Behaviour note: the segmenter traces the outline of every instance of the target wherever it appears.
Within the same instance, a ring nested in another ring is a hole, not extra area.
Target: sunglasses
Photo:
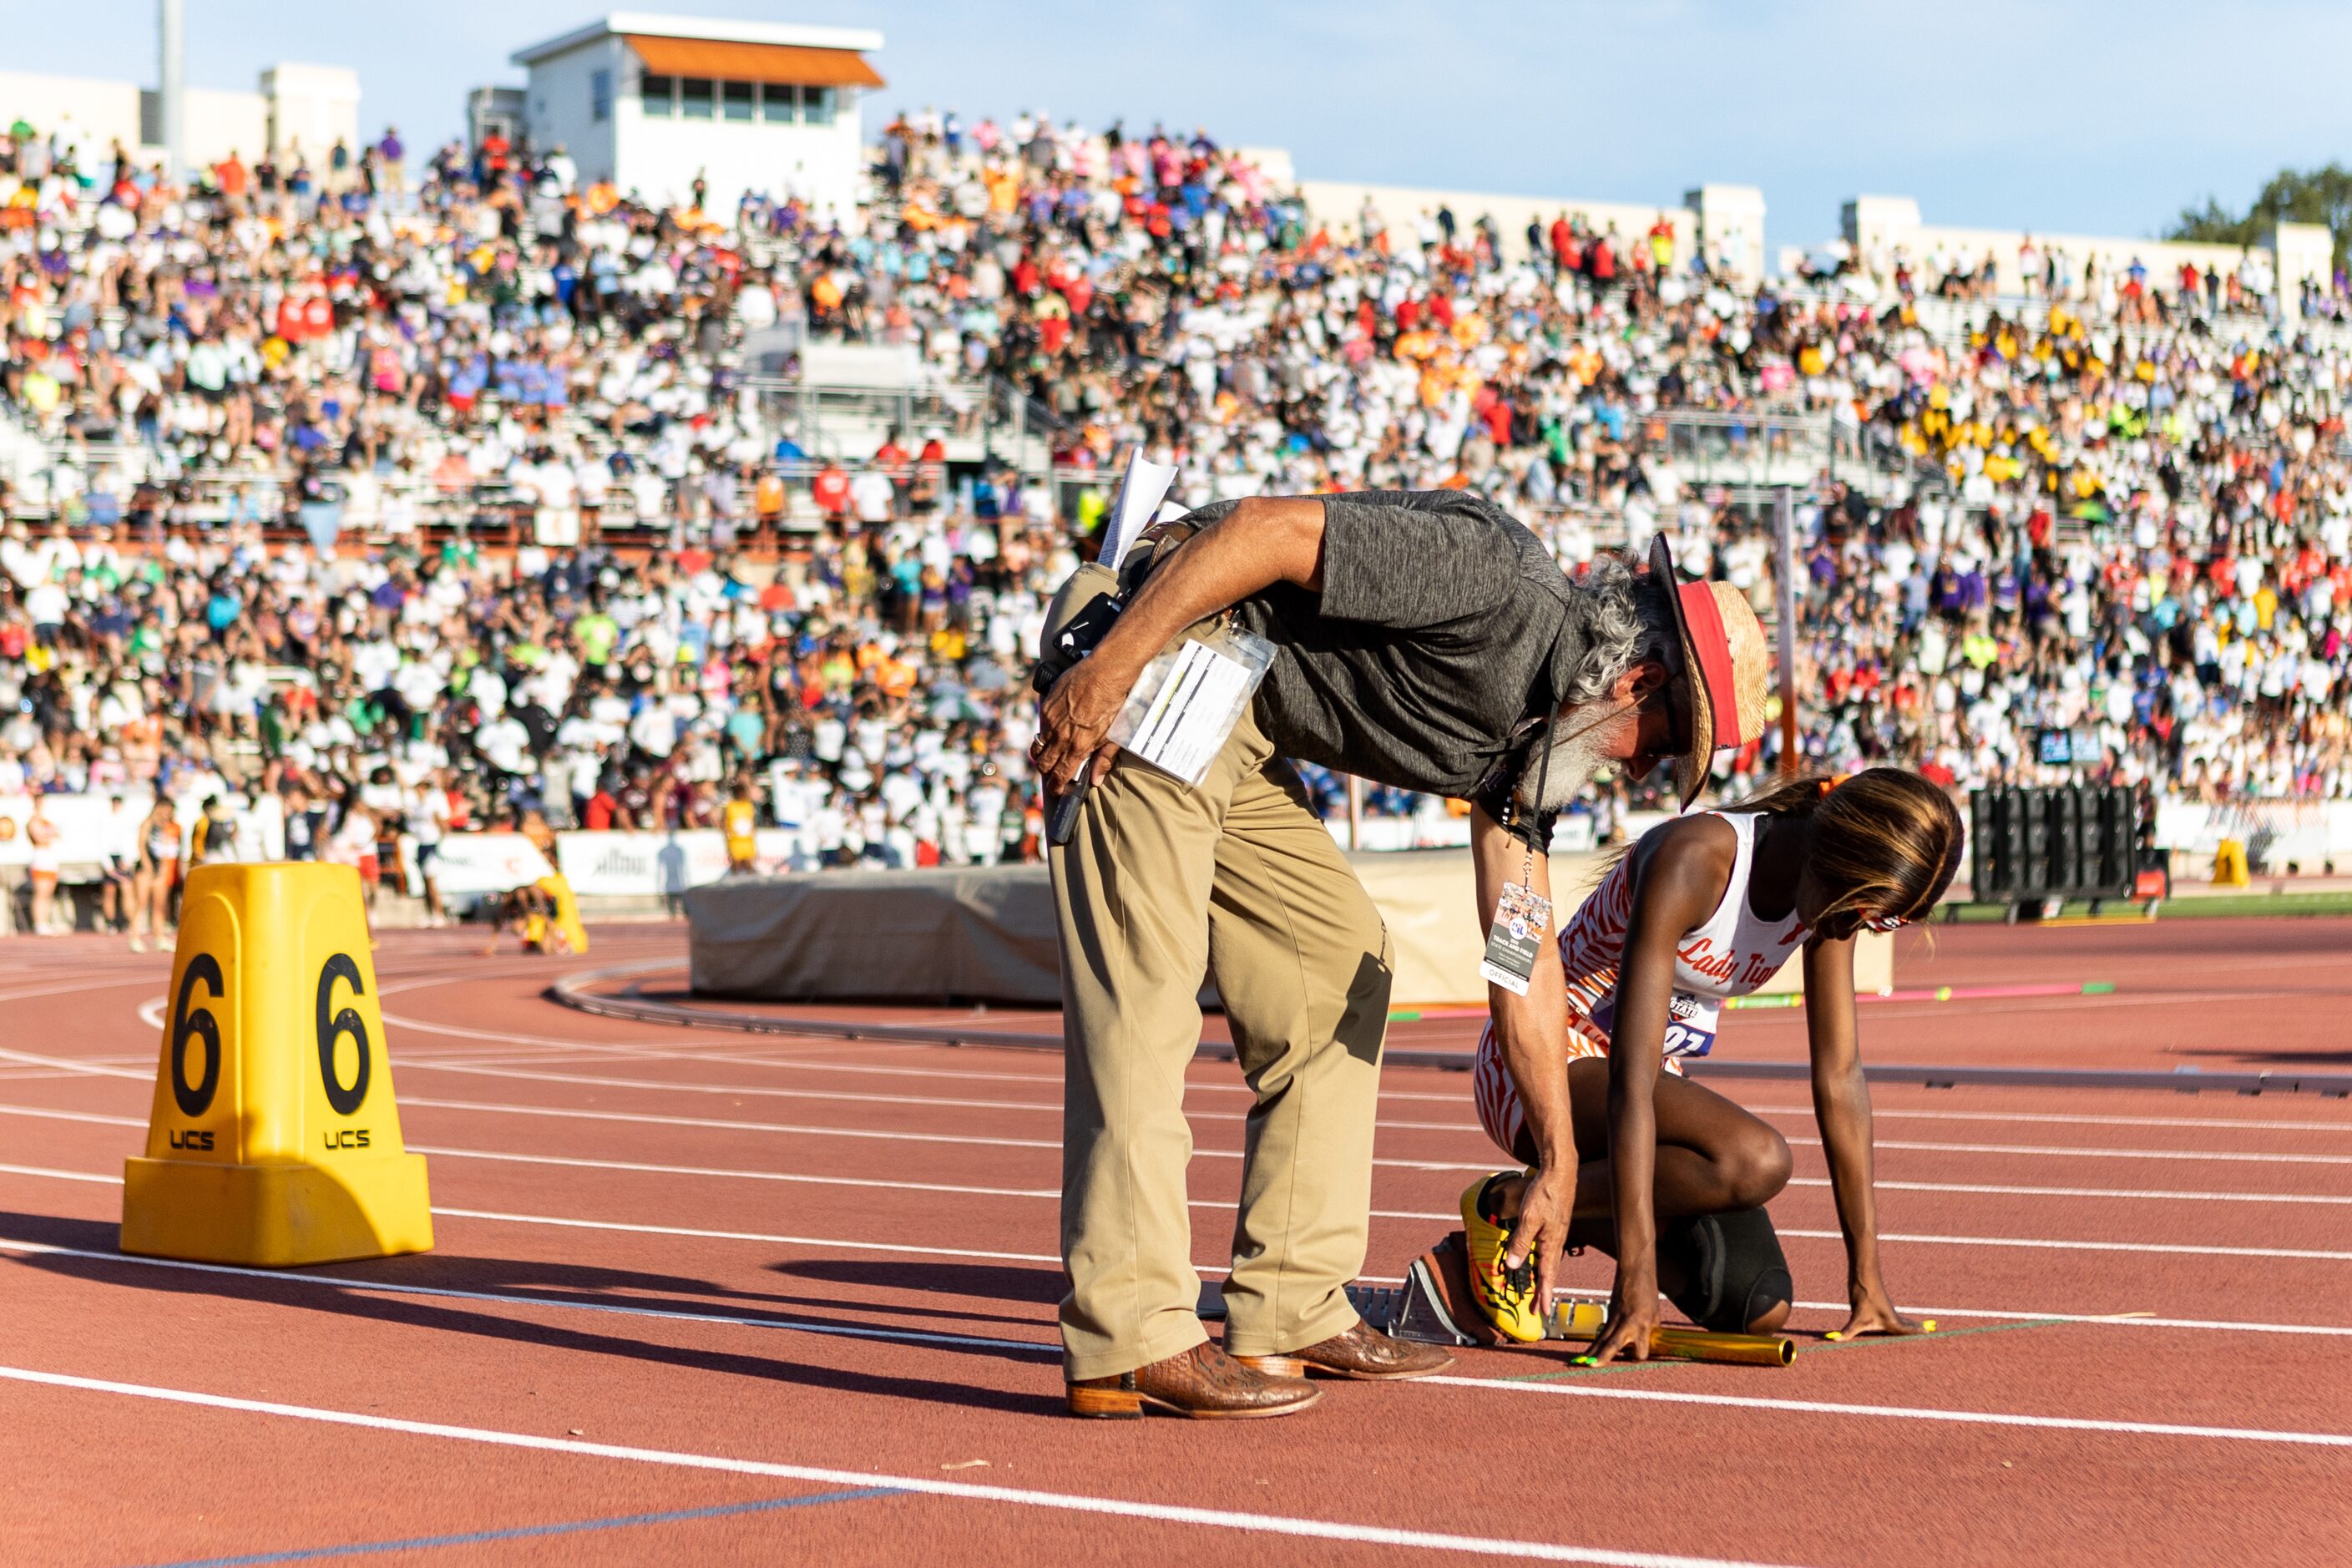
[[[1829,917],[1814,929],[1832,940],[1843,940],[1862,931],[1890,934],[1914,922],[1907,917],[1876,916],[1864,917],[1852,910],[1843,910]]]
[[[1653,702],[1660,703],[1666,717],[1668,731],[1668,757],[1680,757],[1689,751],[1692,730],[1690,710],[1687,700],[1677,704],[1674,696],[1675,682],[1670,679],[1656,689],[1640,706],[1645,711]]]

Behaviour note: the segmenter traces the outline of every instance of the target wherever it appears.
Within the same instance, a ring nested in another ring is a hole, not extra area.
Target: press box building
[[[616,12],[570,33],[519,51],[511,58],[530,73],[522,101],[523,126],[535,148],[562,144],[585,181],[604,179],[649,201],[684,204],[698,174],[706,181],[708,210],[725,220],[746,193],[801,197],[817,216],[853,224],[864,163],[858,108],[860,95],[885,83],[864,56],[883,47],[882,34],[867,30],[730,21]]]

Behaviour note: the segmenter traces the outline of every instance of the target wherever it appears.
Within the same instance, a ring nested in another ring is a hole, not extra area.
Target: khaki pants
[[[1234,1354],[1280,1354],[1347,1331],[1358,1320],[1343,1291],[1364,1262],[1380,1058],[1390,996],[1390,950],[1379,912],[1307,802],[1302,787],[1246,714],[1198,790],[1125,755],[1089,794],[1071,843],[1050,852],[1061,944],[1066,1048],[1062,1248],[1071,1288],[1059,1310],[1070,1379],[1110,1376],[1188,1350],[1207,1338],[1198,1317],[1186,1176],[1193,1142],[1183,1110],[1185,1072],[1200,1040],[1199,993],[1204,971],[1214,977],[1255,1102],[1247,1117],[1224,1348]]]

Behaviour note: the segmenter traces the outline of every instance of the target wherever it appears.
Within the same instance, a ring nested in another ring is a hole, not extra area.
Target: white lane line
[[[1614,1568],[1759,1568],[1722,1560],[1453,1534],[1294,1516],[1248,1513],[1095,1496],[946,1481],[929,1477],[898,1477],[871,1471],[836,1469],[562,1438],[247,1399],[0,1365],[0,1379],[428,1437],[629,1462],[870,1489],[886,1488],[963,1501],[1029,1507],[1307,1539],[1479,1555],[1611,1565]]]
[[[1874,1139],[1875,1149],[1914,1152],[1972,1153],[2053,1158],[2125,1159],[2331,1165],[2352,1165],[2352,1155],[2293,1152],[2123,1149],[2113,1148],[1938,1142]],[[1789,1137],[1785,1141],[1792,1145],[1822,1147],[1820,1139]]]
[[[690,1093],[759,1096],[971,1109],[1059,1111],[1060,1105],[1048,1102],[1015,1102],[910,1096],[860,1095],[849,1092],[788,1089],[771,1085],[725,1085],[558,1073],[418,1058],[415,1067],[527,1080]],[[1881,1139],[1875,1145],[1881,1149],[2059,1157],[2168,1159],[2352,1164],[2352,1155],[2147,1150],[1929,1142]],[[387,1023],[472,1038],[557,1045],[575,1050],[598,1048],[592,1043],[459,1028],[386,1015]],[[1484,1135],[1477,1124],[1384,1121],[1378,1125],[1396,1130],[1454,1131]],[[714,1061],[723,1058],[695,1053],[660,1053],[664,1059]],[[1241,1120],[1240,1114],[1193,1110],[1188,1114],[1213,1120]],[[2019,1121],[2096,1121],[2098,1118],[2018,1117]],[[2168,1121],[2117,1119],[2116,1124],[2168,1125]],[[1818,1139],[1790,1138],[1790,1143],[1819,1147]],[[1801,1114],[1799,1108],[1760,1108],[1774,1113]],[[611,1047],[639,1057],[650,1054],[635,1047]],[[1971,1119],[2003,1120],[1993,1113],[1970,1113]],[[922,1069],[886,1069],[911,1074]]]
[[[1055,1086],[1063,1081],[1061,1075],[987,1072],[936,1068],[773,1058],[742,1054],[740,1047],[724,1052],[681,1051],[661,1045],[585,1041],[466,1028],[387,1015],[388,1024],[473,1038],[541,1045],[638,1059],[688,1061],[835,1073]],[[2004,1121],[2228,1128],[2247,1127],[2283,1131],[2352,1131],[2352,1122],[2091,1116],[2073,1117],[2046,1113],[1988,1111],[1957,1112],[1928,1110],[1881,1109],[1874,1113],[1881,1118],[1952,1119]],[[1381,1099],[1457,1105],[1466,1103],[1467,1093],[1431,1093],[1382,1088]],[[1250,1092],[1244,1083],[1193,1080],[1187,1088],[1221,1092]],[[1810,1107],[1748,1107],[1758,1114],[1813,1115]],[[843,1047],[904,1042],[837,1042]]]
[[[2209,1130],[2252,1129],[2256,1130],[2325,1132],[2352,1132],[2352,1119],[2335,1122],[2312,1120],[2191,1118],[2012,1111],[1894,1109],[1873,1106],[1874,1120],[1909,1119],[1971,1121],[2180,1128]],[[1742,1107],[1756,1115],[1784,1115],[1811,1119],[1815,1114],[1811,1107],[1748,1105]]]
[[[2352,1261],[2352,1251],[2151,1243],[1951,1236],[1880,1232],[1882,1241],[1976,1247],[2309,1260]],[[1780,1234],[1813,1239],[1843,1240],[1843,1233],[1832,1230],[1786,1230]]]
[[[1818,1414],[2123,1435],[2187,1437],[2352,1449],[2352,1434],[2104,1419],[1715,1394],[1580,1383],[1533,1383],[1441,1375],[1416,1380],[1419,1384],[1474,1387],[1549,1394],[1808,1414]]]
[[[33,1256],[53,1256],[324,1287],[357,1292],[458,1300],[508,1306],[545,1307],[675,1321],[805,1332],[826,1336],[1006,1351],[1060,1358],[1063,1347],[1056,1342],[1011,1340],[950,1333],[676,1310],[608,1302],[426,1286],[352,1277],[213,1264],[71,1247],[0,1237],[0,1251]]]
[[[426,1069],[527,1081],[730,1097],[771,1098],[940,1109],[1024,1111],[1059,1115],[1064,1108],[1060,1102],[1004,1101],[918,1095],[899,1095],[761,1085],[726,1084],[626,1078],[535,1070],[494,1061],[454,1061],[431,1058],[404,1059],[397,1064],[403,1070]],[[1484,1130],[1475,1123],[1406,1121],[1381,1119],[1375,1127],[1390,1130],[1442,1131],[1485,1137]],[[1240,1122],[1246,1113],[1187,1108],[1186,1114],[1193,1119]]]
[[[444,1158],[459,1158],[643,1173],[741,1179],[768,1182],[857,1187],[881,1192],[905,1192],[1048,1199],[1059,1198],[1058,1190],[907,1182],[896,1177],[847,1177],[565,1157],[441,1147],[411,1143],[407,1151]],[[1194,1206],[1220,1206],[1230,1209],[1232,1205],[1213,1205],[1203,1203]]]
[[[408,1152],[445,1158],[465,1158],[553,1166],[648,1173],[719,1177],[931,1193],[1020,1197],[1058,1198],[1058,1190],[915,1183],[897,1177],[842,1177],[476,1150],[406,1142]],[[148,1123],[138,1119],[0,1103],[0,1114],[128,1128],[144,1128]],[[36,1175],[45,1172],[36,1167],[0,1165],[0,1170]]]
[[[990,1138],[972,1135],[908,1132],[705,1118],[696,1118],[456,1100],[402,1095],[401,1105],[490,1113],[735,1131],[759,1131],[879,1141],[970,1145],[1013,1149],[1061,1150],[1060,1140]],[[1491,1172],[1495,1162],[1462,1163],[1374,1159],[1374,1167],[1433,1172]],[[1194,1147],[1194,1157],[1241,1160],[1244,1151]]]
[[[1059,1199],[1059,1189],[916,1183],[896,1178],[856,1177],[535,1154],[409,1143],[409,1151],[429,1156],[636,1173],[840,1186],[943,1194]],[[1992,1237],[1882,1232],[1880,1240],[1924,1244],[2195,1256],[2352,1261],[2352,1251],[2077,1240]],[[0,1111],[63,1121],[127,1127],[145,1126],[135,1119],[0,1105]],[[1459,1217],[1454,1211],[1417,1211],[1374,1208],[1370,1217],[1399,1220],[1444,1222]],[[1783,1228],[1782,1237],[1842,1240],[1836,1231]],[[1227,1211],[1231,1202],[1191,1199],[1188,1206]],[[0,1165],[0,1171],[24,1174],[46,1173],[37,1167]]]
[[[1059,1143],[1042,1140],[992,1140],[955,1135],[903,1133],[782,1124],[448,1100],[403,1095],[399,1103],[435,1109],[737,1131],[770,1131],[890,1141],[967,1143],[1013,1148],[1058,1149]],[[1914,1182],[1878,1177],[1874,1185],[1882,1190],[1955,1194],[2081,1198],[2101,1200],[2242,1202],[2330,1206],[2352,1205],[2352,1195],[2098,1188],[2091,1187]],[[148,1126],[145,1120],[0,1103],[0,1114],[140,1128]],[[1375,1160],[1375,1166],[1437,1173],[1492,1170],[1493,1162],[1467,1163]],[[1828,1179],[1798,1176],[1790,1178],[1790,1186],[1830,1188]],[[1207,1157],[1241,1157],[1237,1152],[1197,1148],[1195,1153]],[[902,1186],[891,1177],[873,1180]],[[447,1148],[449,1153],[469,1152]]]
[[[598,1042],[506,1031],[476,1029],[384,1013],[386,1026],[459,1037],[575,1049],[584,1046],[611,1049],[646,1050],[668,1055],[673,1041]],[[865,1039],[853,1041],[832,1037],[793,1037],[812,1043],[815,1048],[866,1048],[907,1049],[938,1048],[930,1042]],[[689,1058],[700,1057],[702,1052],[677,1053]],[[898,1026],[885,1022],[877,1022],[876,1027]],[[791,1048],[780,1041],[776,1048]]]
[[[1019,1149],[1060,1150],[1060,1140],[1011,1139],[939,1133],[913,1133],[741,1121],[455,1100],[402,1095],[399,1101],[404,1106],[547,1118],[862,1139]],[[1194,1151],[1205,1154],[1219,1152]]]
[[[847,1074],[1060,1086],[1063,1075],[991,1072],[950,1068],[794,1059],[743,1055],[740,1047],[725,1050],[690,1051],[669,1048],[667,1043],[602,1042],[468,1028],[386,1013],[386,1025],[467,1038],[530,1045],[635,1059],[689,1061]],[[843,1040],[827,1038],[803,1046],[774,1045],[771,1050],[869,1048],[904,1050],[945,1047],[897,1040]],[[1435,1093],[1383,1089],[1381,1099],[1460,1105],[1467,1103],[1467,1093]],[[1252,1093],[1245,1083],[1195,1079],[1188,1081],[1186,1089],[1214,1092]],[[150,1024],[159,1028],[163,1024],[160,1001]]]
[[[2352,1195],[2214,1192],[2189,1190],[2148,1189],[2145,1190],[1980,1184],[1954,1184],[1894,1181],[1879,1178],[1874,1184],[1877,1189],[1959,1194],[2056,1196],[2121,1200],[2252,1202],[2326,1205],[2352,1205]],[[1830,1188],[1834,1184],[1826,1178],[1794,1177],[1790,1185]]]
[[[34,1177],[103,1184],[121,1185],[123,1178],[119,1175],[72,1171],[10,1163],[0,1163],[0,1173]]]
[[[2201,1245],[1962,1236],[1879,1231],[1880,1242],[2075,1251],[2337,1261],[2352,1261],[2352,1251]],[[1412,1221],[1449,1222],[1460,1218],[1458,1212],[1375,1209],[1369,1211],[1372,1217]],[[1780,1237],[1842,1241],[1843,1233],[1834,1230],[1776,1227]],[[1194,1206],[1233,1207],[1195,1203]]]
[[[83,1075],[117,1078],[153,1084],[155,1072],[110,1067],[97,1062],[49,1057],[0,1048],[0,1058],[35,1066],[52,1068]]]
[[[777,1059],[728,1053],[679,1051],[651,1041],[645,1044],[598,1042],[467,1028],[386,1014],[386,1024],[470,1038],[546,1046],[644,1059],[677,1060],[885,1076],[1048,1085],[1061,1084],[1061,1075],[992,1073],[941,1068]],[[1879,1117],[1944,1118],[2005,1121],[2227,1128],[2257,1127],[2268,1130],[2352,1131],[2352,1122],[2067,1116],[2048,1113],[1966,1112],[1893,1109],[1875,1111]],[[1381,1098],[1454,1104],[1466,1104],[1467,1094],[1436,1094],[1383,1089]],[[1249,1093],[1246,1084],[1195,1081],[1188,1089]],[[1812,1115],[1810,1107],[1749,1107],[1759,1114]],[[855,1042],[863,1045],[905,1045],[910,1042]],[[1480,1131],[1473,1124],[1458,1124],[1463,1131]],[[161,1026],[160,1011],[152,1023]]]
[[[2037,1157],[2194,1161],[2231,1163],[2352,1165],[2352,1155],[2211,1151],[2169,1151],[1962,1143],[1877,1140],[1877,1149],[1910,1152],[1977,1153]],[[922,1142],[976,1142],[1010,1147],[1057,1147],[1058,1142],[979,1139],[941,1134],[888,1133],[871,1131],[777,1126],[669,1118],[643,1118],[647,1121],[677,1125],[730,1126],[823,1135],[898,1138]],[[750,1093],[852,1100],[885,1098],[755,1087],[726,1090],[648,1080],[592,1079],[499,1068],[476,1068],[486,1074],[617,1087],[689,1089],[698,1092]],[[0,1048],[0,1059],[147,1082],[152,1074]],[[516,1107],[404,1097],[408,1103],[459,1109],[611,1119],[617,1114]],[[1473,1171],[1489,1169],[1492,1162],[1464,1163],[1375,1160],[1375,1166],[1436,1171]],[[955,1108],[1003,1108],[999,1102],[927,1100],[909,1096],[908,1103],[932,1103]],[[1791,1146],[1819,1147],[1821,1140],[1790,1137]],[[1239,1152],[1202,1149],[1195,1152],[1214,1157],[1239,1157]],[[1224,1119],[1224,1113],[1193,1112],[1207,1119]]]
[[[1024,1188],[908,1182],[894,1177],[851,1177],[505,1152],[410,1143],[408,1151],[435,1156],[641,1173],[856,1187],[884,1191],[1059,1200],[1059,1188]],[[2352,1261],[2352,1251],[2077,1240],[1990,1237],[1881,1231],[1879,1240],[1914,1243],[2197,1256]],[[1457,1211],[1412,1211],[1371,1208],[1371,1218],[1448,1222],[1460,1218]],[[1780,1229],[1782,1237],[1843,1240],[1838,1230]],[[1229,1212],[1235,1206],[1228,1200],[1195,1199],[1187,1206]]]
[[[157,976],[151,971],[124,972],[112,976],[92,980],[86,978],[77,981],[26,989],[0,992],[0,1003],[115,988],[136,984],[152,984]]]
[[[975,1251],[832,1238],[812,1238],[778,1235],[502,1213],[436,1206],[431,1211],[437,1216],[610,1232],[933,1256],[974,1257],[1004,1261],[1062,1264],[1058,1255]],[[2026,1321],[2178,1329],[2190,1331],[2352,1338],[2352,1326],[2339,1326],[2148,1317],[1904,1304],[1898,1310],[1915,1315],[1999,1321]],[[106,1184],[121,1184],[121,1176],[17,1165],[0,1167],[17,1174]],[[1798,1300],[1795,1308],[1843,1313],[1851,1309],[1847,1301]],[[1360,1275],[1359,1282],[1376,1285],[1402,1285],[1402,1277]],[[1203,1276],[1228,1272],[1222,1265],[1194,1264]]]
[[[741,1097],[764,1097],[966,1110],[1008,1110],[1060,1113],[1059,1102],[1002,1101],[911,1095],[893,1095],[761,1085],[739,1085],[594,1076],[582,1073],[541,1071],[514,1068],[463,1065],[436,1060],[405,1065],[486,1077],[572,1085]]]
[[[99,1113],[65,1110],[52,1108],[0,1104],[0,1113],[80,1123],[144,1129],[148,1126],[147,1119],[107,1115]]]
[[[825,1249],[834,1248],[922,1256],[1051,1264],[1059,1267],[1063,1260],[1056,1255],[822,1238],[692,1227],[672,1226],[505,1213],[436,1205],[433,1215],[491,1222],[696,1238],[745,1241]]]
[[[622,1233],[752,1242],[779,1245],[1019,1262],[1061,1264],[1059,1256],[829,1238],[571,1218],[434,1205],[430,1212],[436,1216]],[[0,1168],[20,1175],[120,1185],[122,1176],[10,1164]],[[1365,1277],[1370,1282],[1391,1284],[1402,1280]]]
[[[818,1089],[763,1085],[716,1084],[531,1070],[500,1062],[462,1062],[428,1058],[406,1060],[399,1064],[404,1071],[421,1068],[496,1078],[602,1088],[623,1088],[739,1098],[770,1098],[923,1108],[1024,1111],[1060,1115],[1061,1102],[1027,1102]],[[1484,1130],[1475,1123],[1402,1121],[1381,1119],[1375,1124],[1379,1129],[1453,1132],[1485,1137]],[[1239,1122],[1246,1120],[1245,1113],[1186,1108],[1186,1114],[1192,1119]]]

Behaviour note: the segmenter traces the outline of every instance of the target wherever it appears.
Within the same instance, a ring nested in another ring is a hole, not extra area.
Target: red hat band
[[[1680,584],[1678,592],[1699,668],[1698,673],[1704,680],[1716,719],[1715,736],[1744,734],[1727,635],[1715,595],[1707,582]]]

